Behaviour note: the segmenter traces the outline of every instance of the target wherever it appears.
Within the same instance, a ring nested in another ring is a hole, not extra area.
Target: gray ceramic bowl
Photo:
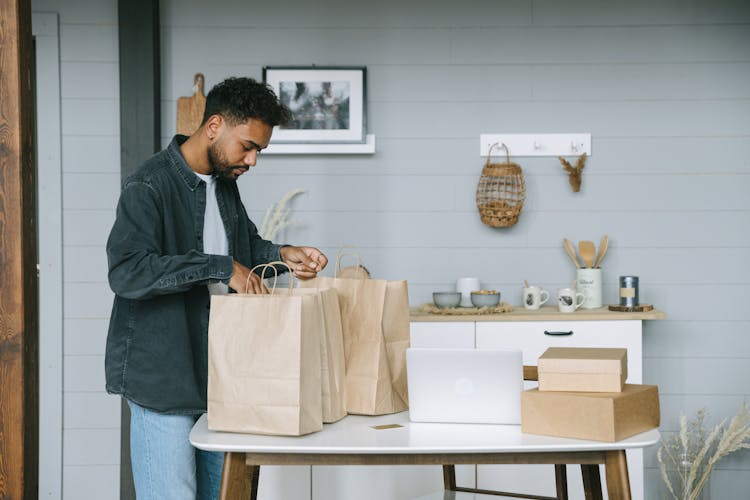
[[[460,303],[461,299],[461,293],[457,292],[433,292],[433,301],[436,306],[440,308],[445,308],[458,307]]]
[[[500,300],[501,292],[491,293],[483,293],[471,292],[471,300],[472,304],[476,307],[494,307],[498,305]]]

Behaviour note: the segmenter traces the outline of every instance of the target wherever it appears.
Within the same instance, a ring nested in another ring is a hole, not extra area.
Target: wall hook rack
[[[480,156],[486,157],[492,144],[505,143],[514,157],[533,156],[578,156],[584,153],[591,157],[591,133],[563,133],[559,134],[480,134]]]

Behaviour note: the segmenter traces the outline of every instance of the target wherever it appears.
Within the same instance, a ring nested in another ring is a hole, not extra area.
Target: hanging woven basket
[[[476,202],[482,223],[492,227],[508,227],[516,224],[522,210],[526,194],[524,177],[520,165],[510,162],[508,147],[504,144],[500,145],[506,150],[506,163],[490,163],[491,151],[499,144],[495,143],[490,148],[478,185],[476,195]]]

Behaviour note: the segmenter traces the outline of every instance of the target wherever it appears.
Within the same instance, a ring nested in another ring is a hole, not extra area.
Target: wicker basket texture
[[[476,192],[476,202],[482,223],[492,227],[508,227],[517,223],[524,204],[526,192],[524,176],[520,165],[510,162],[508,148],[502,143],[502,147],[506,150],[506,163],[490,163],[490,155],[496,144],[492,144],[488,154],[487,161],[483,169]]]

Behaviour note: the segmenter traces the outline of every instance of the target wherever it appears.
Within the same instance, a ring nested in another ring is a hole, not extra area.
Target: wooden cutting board
[[[204,92],[204,75],[201,73],[196,73],[194,77],[194,94],[190,97],[179,97],[177,101],[177,134],[190,135],[198,129],[201,123],[205,107],[206,99]]]

